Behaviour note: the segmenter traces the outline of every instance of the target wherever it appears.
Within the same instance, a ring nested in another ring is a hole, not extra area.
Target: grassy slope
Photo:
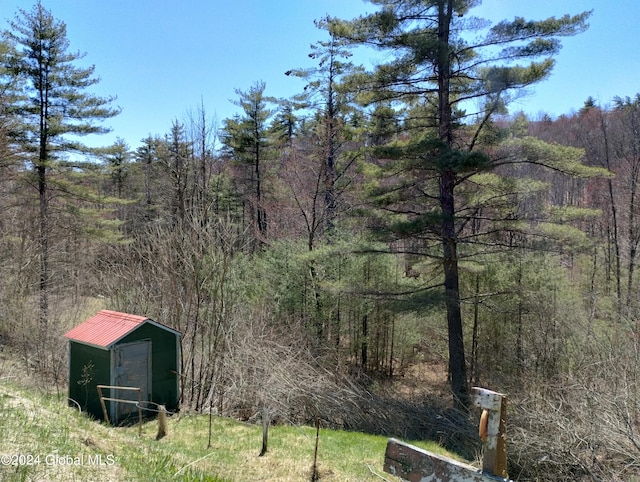
[[[114,428],[91,421],[54,396],[39,394],[37,390],[28,390],[0,379],[0,454],[32,456],[31,465],[0,465],[0,481],[44,480],[51,481],[134,481],[197,480],[220,481],[301,481],[310,480],[315,442],[315,429],[310,427],[276,426],[269,431],[269,450],[265,456],[258,457],[261,445],[261,427],[214,417],[212,447],[207,449],[209,417],[200,415],[182,415],[169,417],[167,437],[156,442],[157,421],[145,423],[141,437],[137,427]],[[320,436],[318,456],[318,468],[321,481],[356,481],[381,480],[380,475],[391,481],[399,480],[381,472],[387,438],[356,433],[323,429]],[[437,445],[419,443],[422,447],[443,453]],[[92,464],[101,454],[103,464]]]

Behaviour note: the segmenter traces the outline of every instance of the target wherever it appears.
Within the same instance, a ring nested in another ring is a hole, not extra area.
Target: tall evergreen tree
[[[320,171],[324,174],[323,184],[324,192],[324,213],[323,218],[326,232],[331,233],[334,228],[337,204],[336,180],[340,175],[337,164],[340,150],[344,140],[343,126],[346,103],[344,92],[340,92],[339,83],[342,77],[353,70],[353,64],[345,60],[352,56],[346,46],[348,42],[329,32],[330,38],[325,41],[320,41],[311,46],[312,51],[308,56],[318,61],[318,67],[303,69],[289,70],[285,75],[292,75],[308,80],[304,94],[300,96],[304,107],[313,109],[318,113],[317,118],[319,129],[319,140],[315,143],[319,146],[322,162]],[[328,18],[316,22],[316,27],[326,29]]]
[[[156,184],[158,176],[155,174],[158,169],[159,159],[158,151],[160,151],[163,140],[158,137],[149,136],[141,141],[141,146],[137,148],[134,156],[135,160],[142,170],[144,182],[144,193],[141,197],[143,201],[141,208],[142,218],[147,221],[154,221],[158,215],[158,202],[155,195],[158,191]]]
[[[479,0],[369,0],[380,9],[373,13],[348,21],[333,19],[326,24],[334,36],[347,40],[355,46],[370,46],[390,55],[391,60],[367,72],[353,76],[351,82],[365,104],[390,102],[392,106],[422,106],[408,127],[415,126],[407,141],[399,141],[377,150],[378,157],[400,160],[403,164],[396,177],[403,177],[404,188],[388,191],[382,202],[393,212],[402,214],[406,221],[395,226],[395,236],[435,237],[441,245],[441,262],[449,341],[449,365],[452,393],[460,405],[467,406],[468,396],[460,291],[459,236],[466,220],[459,217],[456,205],[459,188],[476,173],[492,169],[503,162],[528,160],[541,164],[558,164],[560,160],[538,144],[530,143],[530,148],[511,146],[509,160],[495,158],[478,149],[477,141],[493,116],[504,109],[512,94],[547,77],[554,64],[552,57],[560,48],[558,37],[573,35],[586,29],[589,13],[531,22],[520,17],[488,27],[488,22],[468,15],[470,9],[480,4]],[[466,115],[464,109],[476,104],[481,105],[481,111]],[[475,132],[469,130],[470,123],[476,126]],[[570,160],[578,162],[573,154]]]
[[[13,45],[0,37],[0,169],[6,169],[11,163],[11,145],[10,132],[17,130],[15,126],[15,118],[11,114],[10,106],[16,102],[19,94],[19,90],[20,82],[11,73],[8,60],[13,54]]]
[[[131,153],[128,145],[122,138],[118,137],[112,146],[109,146],[104,153],[104,159],[107,165],[108,172],[111,178],[113,194],[119,198],[123,197],[125,181],[129,173]]]
[[[13,113],[20,117],[21,126],[14,134],[35,174],[39,200],[39,232],[38,236],[40,267],[39,291],[40,295],[39,312],[42,341],[46,333],[49,315],[48,297],[50,280],[49,265],[49,237],[51,224],[50,199],[50,173],[63,158],[65,154],[87,152],[88,148],[78,140],[78,136],[105,133],[109,130],[96,123],[119,113],[118,109],[109,107],[114,98],[105,98],[89,94],[86,89],[96,84],[99,79],[94,76],[94,67],[77,67],[76,62],[84,57],[80,52],[70,52],[65,23],[57,20],[39,1],[30,11],[20,10],[10,25],[11,29],[4,33],[6,39],[16,47],[15,52],[9,59],[9,66],[13,75],[25,81],[22,99],[12,106]]]
[[[166,136],[165,141],[166,152],[161,158],[169,174],[170,183],[169,192],[166,194],[170,204],[170,211],[173,224],[180,222],[184,222],[187,215],[189,201],[187,191],[188,180],[189,181],[191,154],[192,147],[186,138],[184,127],[180,122],[174,121],[172,125],[170,133]]]
[[[240,166],[248,168],[247,182],[249,191],[247,198],[250,208],[250,217],[258,244],[265,242],[267,234],[267,213],[264,196],[264,180],[266,173],[265,163],[268,158],[268,152],[271,142],[269,135],[269,120],[274,112],[266,106],[273,100],[265,96],[265,82],[256,82],[248,91],[236,90],[239,99],[233,103],[242,109],[242,113],[224,121],[221,139],[226,150]]]

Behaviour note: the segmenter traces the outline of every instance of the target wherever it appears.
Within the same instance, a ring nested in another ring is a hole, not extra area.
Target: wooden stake
[[[212,402],[210,403],[209,414],[208,435],[208,442],[207,447],[208,449],[212,447],[212,433],[213,419],[212,406]]]
[[[98,385],[97,387],[98,395],[99,393],[99,398],[103,413],[105,421],[109,424],[110,423],[108,414],[102,393],[102,386]]]
[[[314,455],[314,460],[312,468],[311,482],[315,482],[319,480],[319,475],[317,466],[318,448],[319,444],[320,422],[319,417],[316,421],[316,435]]]
[[[262,438],[262,447],[261,451],[259,455],[260,457],[264,456],[267,452],[268,448],[268,432],[270,421],[269,411],[267,407],[263,407],[262,412],[263,435]]]
[[[158,431],[156,436],[156,440],[160,440],[162,438],[167,435],[167,418],[166,420],[167,413],[166,409],[164,405],[159,405],[158,410]]]

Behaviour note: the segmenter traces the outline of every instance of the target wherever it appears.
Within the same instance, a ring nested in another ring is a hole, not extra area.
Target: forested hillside
[[[510,100],[550,75],[562,38],[585,31],[589,13],[532,21],[519,18],[489,26],[476,20],[473,0],[371,1],[376,12],[353,20],[326,17],[317,21],[319,41],[309,53],[318,66],[286,72],[309,82],[306,88],[287,99],[273,99],[262,81],[236,93],[237,114],[216,124],[205,105],[148,139],[124,139],[98,150],[82,143],[87,134],[100,134],[118,112],[111,99],[93,95],[94,68],[78,68],[77,46],[69,46],[64,23],[40,4],[20,13],[0,42],[0,344],[16,349],[31,374],[63,388],[67,373],[64,331],[101,308],[144,314],[182,332],[182,409],[249,418],[266,408],[277,421],[302,423],[321,418],[331,426],[413,438],[434,438],[472,457],[476,441],[468,388],[478,385],[509,394],[509,475],[518,480],[632,480],[640,474],[640,340],[637,260],[640,255],[640,98],[619,98],[604,106],[591,99],[562,116],[533,118],[509,110]],[[382,62],[370,71],[353,63],[350,54],[356,48],[376,48]],[[411,391],[405,381],[417,379],[423,384]]]

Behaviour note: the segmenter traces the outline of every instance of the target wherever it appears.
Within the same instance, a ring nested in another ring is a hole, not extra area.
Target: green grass
[[[222,418],[214,418],[212,444],[207,448],[209,418],[202,415],[176,415],[169,418],[167,436],[156,442],[157,421],[148,421],[143,426],[142,434],[138,436],[138,426],[115,428],[92,421],[54,396],[42,394],[0,381],[0,455],[6,456],[0,465],[0,480],[5,481],[186,481],[310,481],[314,454],[316,431],[314,427],[274,426],[269,429],[269,451],[261,458],[262,427]],[[378,474],[391,481],[399,480],[383,472],[382,468],[387,438],[359,433],[320,429],[317,468],[321,481],[382,481]],[[428,450],[444,453],[442,448],[434,444],[415,443]],[[23,463],[6,465],[8,455],[14,459],[9,461]]]

